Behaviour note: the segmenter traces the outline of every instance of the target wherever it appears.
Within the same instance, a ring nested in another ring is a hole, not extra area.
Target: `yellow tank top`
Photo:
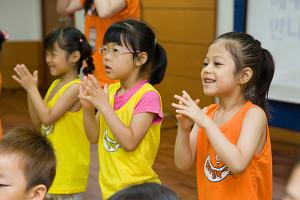
[[[86,188],[89,169],[89,142],[84,131],[83,122],[83,114],[82,109],[77,112],[67,112],[57,121],[53,125],[46,127],[42,126],[41,130],[53,144],[55,151],[57,161],[56,174],[54,181],[48,193],[51,194],[68,194],[84,192]],[[61,80],[55,80],[48,90],[44,100],[48,108],[52,108],[66,89],[72,85],[81,82],[78,78],[66,84],[54,95],[52,99],[48,101],[49,96],[51,92],[59,82]]]
[[[100,130],[98,146],[100,165],[99,182],[104,200],[108,199],[112,195],[116,192],[130,185],[143,183],[146,182],[154,182],[161,183],[157,175],[152,168],[158,149],[160,140],[160,131],[161,123],[153,124],[152,125],[141,142],[136,149],[130,152],[125,151],[111,132],[104,118],[100,115]],[[153,87],[153,86],[147,83],[142,86],[121,108],[115,111],[116,114],[123,123],[129,127],[132,116],[136,105],[144,94],[149,91],[153,91],[158,93]],[[114,96],[120,87],[120,83],[116,83],[109,86],[109,99],[112,107],[114,104]]]

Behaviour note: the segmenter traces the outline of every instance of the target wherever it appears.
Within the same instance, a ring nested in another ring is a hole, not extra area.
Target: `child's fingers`
[[[35,78],[37,81],[38,77],[38,71],[36,69],[33,73],[34,80]]]
[[[19,66],[19,70],[22,76],[26,76],[31,75],[30,72],[29,72],[24,64],[22,64]]]
[[[21,73],[19,65],[16,65],[14,68],[14,70],[18,76],[22,76],[22,71]]]
[[[31,74],[27,68],[24,64],[23,65],[22,63],[20,68],[24,74],[29,75],[27,74]]]
[[[183,104],[187,105],[188,104],[188,100],[183,97],[178,95],[174,95],[174,98],[178,100],[179,102],[180,100],[182,105]]]
[[[200,99],[197,99],[193,102],[195,102],[195,104],[199,105],[200,103]]]
[[[85,96],[81,95],[80,97],[79,95],[79,98],[85,100],[89,102],[92,102],[92,98],[89,96]]]
[[[79,94],[83,94],[84,92],[83,83],[80,83],[79,88]]]
[[[21,80],[15,75],[12,75],[12,78],[15,80],[20,84],[21,84]]]
[[[172,107],[173,107],[177,109],[186,110],[187,108],[187,106],[182,105],[174,103],[172,103]]]
[[[92,81],[96,88],[100,87],[99,86],[99,84],[97,80],[93,75],[89,74],[88,76]]]
[[[182,92],[185,99],[189,100],[188,101],[192,100],[192,99],[188,93],[184,90]]]
[[[177,109],[174,111],[178,114],[179,114],[189,117],[189,113],[186,111],[181,109]]]
[[[104,87],[104,91],[107,95],[108,93],[108,84],[105,84]]]
[[[85,88],[89,90],[87,91],[91,91],[96,89],[94,84],[90,79],[86,79],[84,82]]]

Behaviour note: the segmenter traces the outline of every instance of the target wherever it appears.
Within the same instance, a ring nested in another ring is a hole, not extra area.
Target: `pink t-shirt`
[[[157,116],[153,121],[153,123],[157,123],[161,121],[163,119],[163,115],[161,107],[160,97],[159,96],[156,92],[150,91],[145,93],[135,107],[133,115],[136,114],[146,112],[157,114]],[[123,94],[119,96],[118,97],[115,93],[114,99],[115,97],[114,106],[114,110],[118,110],[120,108],[130,99],[132,95],[146,83],[147,83],[147,80],[143,80],[139,82],[134,86]]]

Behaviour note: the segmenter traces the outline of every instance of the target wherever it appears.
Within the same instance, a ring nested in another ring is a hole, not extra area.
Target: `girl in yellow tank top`
[[[51,85],[47,92],[46,96],[43,100],[38,90],[38,72],[36,71],[31,74],[24,64],[17,65],[14,69],[16,74],[12,77],[27,91],[28,107],[29,113],[32,120],[36,127],[41,128],[41,132],[46,135],[53,144],[55,151],[57,161],[56,174],[54,181],[48,192],[49,196],[53,199],[81,199],[82,193],[86,188],[89,166],[89,143],[84,132],[82,120],[82,111],[80,102],[78,98],[79,84],[80,83],[79,76],[80,71],[86,74],[93,71],[94,67],[91,55],[91,49],[85,37],[81,32],[74,28],[67,28],[63,29],[58,29],[50,33],[43,42],[46,50],[46,61],[49,67],[51,75],[57,78]],[[82,70],[83,61],[87,62],[88,66]]]
[[[85,131],[90,141],[94,143],[98,143],[100,164],[100,168],[99,181],[103,199],[107,199],[116,192],[130,185],[138,184],[146,182],[153,182],[160,183],[159,178],[152,168],[158,148],[160,139],[160,127],[162,118],[161,99],[159,94],[152,85],[158,83],[163,79],[166,68],[166,55],[164,50],[156,41],[154,32],[145,24],[141,22],[133,20],[126,20],[114,24],[108,29],[104,37],[104,43],[100,50],[103,56],[103,61],[107,75],[112,79],[119,79],[121,83],[116,83],[102,89],[95,77],[90,75],[85,77],[80,88],[80,96],[83,107],[83,116]],[[94,113],[94,107],[98,110],[97,116]]]

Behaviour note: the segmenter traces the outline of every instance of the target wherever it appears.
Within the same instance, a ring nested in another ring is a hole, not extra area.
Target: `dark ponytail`
[[[237,74],[247,67],[251,68],[253,72],[253,76],[251,78],[243,87],[245,99],[249,100],[253,103],[259,106],[264,110],[268,117],[270,116],[269,112],[268,99],[268,93],[270,86],[274,73],[275,66],[273,58],[269,51],[261,47],[261,43],[250,35],[245,33],[239,32],[230,32],[222,35],[218,37],[217,41],[223,41],[226,48],[231,54],[235,63],[236,69]]]
[[[89,56],[85,59],[85,60],[87,64],[87,66],[83,68],[83,74],[85,75],[92,74],[95,68],[94,65],[93,61],[93,57]]]
[[[265,49],[262,49],[262,61],[260,74],[257,80],[255,81],[254,85],[255,91],[254,89],[254,94],[252,98],[253,103],[259,106],[266,111],[268,116],[270,115],[269,111],[268,98],[268,94],[270,85],[273,78],[275,66],[273,58],[269,51]]]
[[[167,65],[167,58],[166,53],[164,49],[160,44],[156,43],[153,57],[152,66],[150,74],[149,83],[153,85],[156,84],[160,83],[164,77]]]

